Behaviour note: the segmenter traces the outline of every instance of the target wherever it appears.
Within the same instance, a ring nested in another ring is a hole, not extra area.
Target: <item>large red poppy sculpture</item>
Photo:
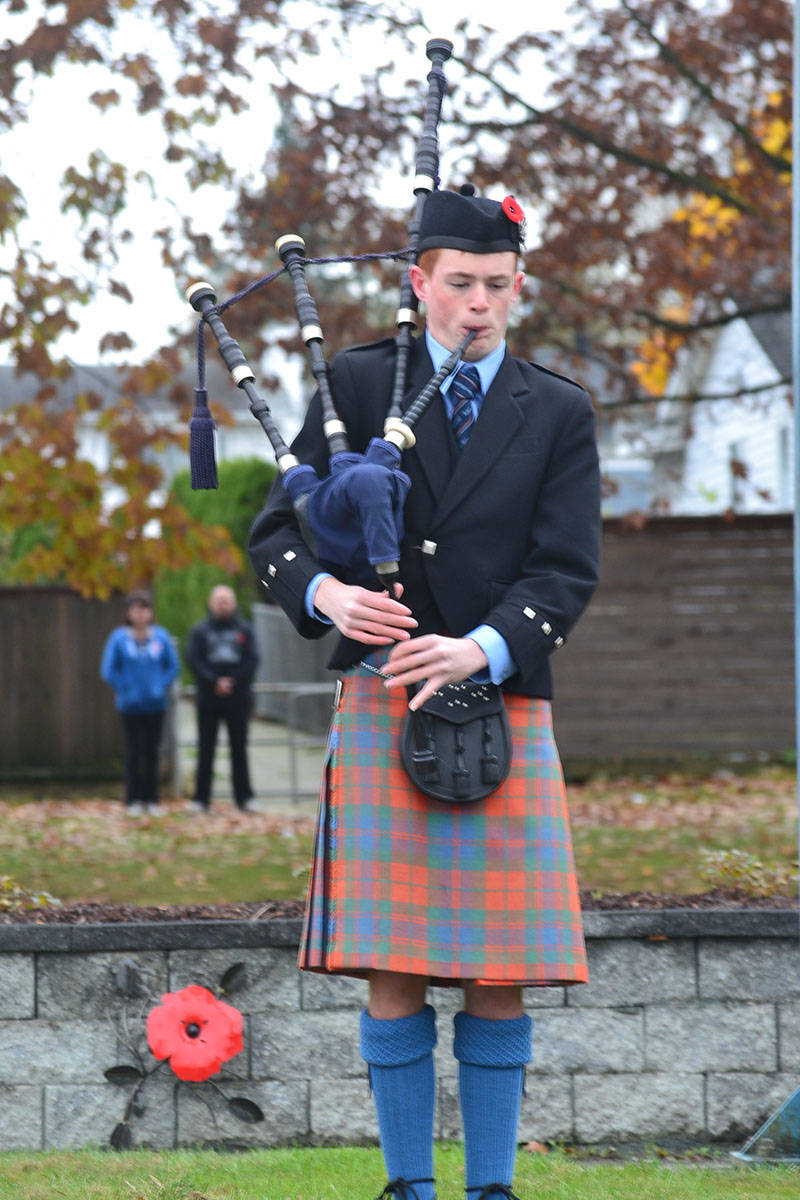
[[[161,1004],[150,1011],[147,1020],[147,1040],[154,1057],[159,1060],[169,1059],[170,1067],[181,1080],[202,1081],[219,1071],[223,1063],[237,1055],[243,1049],[242,1028],[242,1014],[234,1007],[218,999],[205,987],[191,985],[177,992],[162,995]]]

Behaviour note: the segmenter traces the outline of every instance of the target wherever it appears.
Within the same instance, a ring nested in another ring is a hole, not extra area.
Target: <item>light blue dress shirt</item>
[[[490,625],[482,624],[465,635],[475,641],[485,653],[489,667],[471,677],[483,683],[488,680],[498,684],[515,672],[516,668],[505,639]],[[501,365],[505,352],[505,340],[483,359],[472,364],[478,369],[481,385],[481,395],[475,397],[472,402],[475,418],[479,415],[483,400]],[[314,609],[314,599],[318,586],[323,579],[330,577],[329,573],[321,572],[312,578],[306,591],[305,604],[308,616],[330,623],[326,617]],[[436,371],[450,352],[444,347],[426,330],[426,346]],[[448,416],[452,415],[453,403],[448,393],[459,365],[440,386]]]

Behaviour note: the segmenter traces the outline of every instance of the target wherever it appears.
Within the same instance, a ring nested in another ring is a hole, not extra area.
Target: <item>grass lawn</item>
[[[718,884],[732,884],[733,879],[708,878],[704,869],[704,852],[740,850],[764,867],[763,875],[774,878],[774,890],[794,896],[797,890],[797,782],[794,768],[776,767],[739,775],[724,770],[707,776],[674,773],[656,778],[598,777],[568,788],[579,877],[583,888],[605,891],[649,891],[687,895]]]
[[[385,1181],[379,1150],[370,1148],[256,1150],[230,1156],[211,1152],[100,1152],[0,1153],[0,1200],[375,1200]],[[677,1159],[655,1155],[635,1162],[599,1160],[558,1151],[545,1155],[519,1152],[514,1191],[524,1200],[795,1200],[800,1188],[800,1169],[792,1166],[748,1166],[720,1154]],[[437,1189],[440,1200],[463,1200],[463,1161],[460,1147],[447,1143],[436,1148]]]
[[[0,804],[0,875],[11,875],[31,891],[45,890],[65,903],[79,901],[149,904],[205,904],[303,898],[311,844],[311,819],[240,814],[229,805],[220,805],[207,816],[188,813],[185,803],[165,805],[163,817],[135,820],[127,817],[120,802],[97,793],[81,798],[31,800],[24,793],[6,793]]]
[[[0,789],[0,875],[12,876],[30,890],[44,890],[65,902],[85,901],[145,904],[194,904],[303,898],[314,823],[311,817],[238,814],[226,803],[216,804],[210,815],[189,814],[184,802],[166,803],[165,816],[134,821],[126,817],[115,786],[82,790],[52,786],[39,796],[18,786]],[[704,851],[737,849],[746,852],[776,880],[775,891],[795,893],[797,800],[794,770],[776,767],[754,774],[719,773],[708,777],[674,774],[654,779],[598,777],[568,788],[579,877],[582,888],[599,891],[645,891],[686,894],[733,881],[704,875]]]
[[[221,803],[206,817],[189,814],[184,802],[167,802],[164,816],[135,821],[125,816],[116,785],[104,790],[52,788],[42,794],[8,786],[0,792],[0,876],[12,876],[30,891],[44,889],[66,903],[84,901],[136,904],[197,904],[302,898],[314,826],[311,817],[239,814]],[[796,859],[796,784],[793,770],[772,768],[756,775],[666,776],[654,779],[597,777],[568,789],[581,886],[599,891],[693,892],[731,880],[711,880],[702,872],[705,849],[744,850],[791,895],[797,885],[790,879]],[[138,1151],[12,1152],[0,1154],[0,1200],[375,1200],[385,1181],[379,1151],[373,1148],[256,1150],[237,1154]],[[800,1194],[800,1167],[748,1165],[716,1151],[676,1157],[655,1152],[637,1161],[560,1150],[545,1154],[520,1152],[514,1188],[523,1200],[792,1200]],[[436,1148],[439,1200],[463,1200],[462,1148],[447,1144]]]

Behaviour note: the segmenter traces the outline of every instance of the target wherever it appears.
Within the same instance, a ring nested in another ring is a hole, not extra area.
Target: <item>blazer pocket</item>
[[[513,441],[505,450],[503,455],[503,459],[519,457],[524,455],[538,458],[542,456],[544,452],[543,440],[539,437],[534,435],[523,436]]]

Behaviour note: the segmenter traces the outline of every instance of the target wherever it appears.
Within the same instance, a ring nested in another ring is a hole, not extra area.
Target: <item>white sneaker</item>
[[[209,811],[206,807],[196,800],[192,800],[187,807],[189,812],[196,813],[203,813]]]
[[[161,807],[158,803],[150,803],[145,806],[147,814],[150,816],[158,816],[162,815],[163,811]]]
[[[261,807],[256,800],[250,798],[240,806],[240,810],[249,813],[259,813],[262,811]]]
[[[138,802],[134,802],[126,806],[126,814],[132,817],[138,817],[143,815],[143,806]]]

